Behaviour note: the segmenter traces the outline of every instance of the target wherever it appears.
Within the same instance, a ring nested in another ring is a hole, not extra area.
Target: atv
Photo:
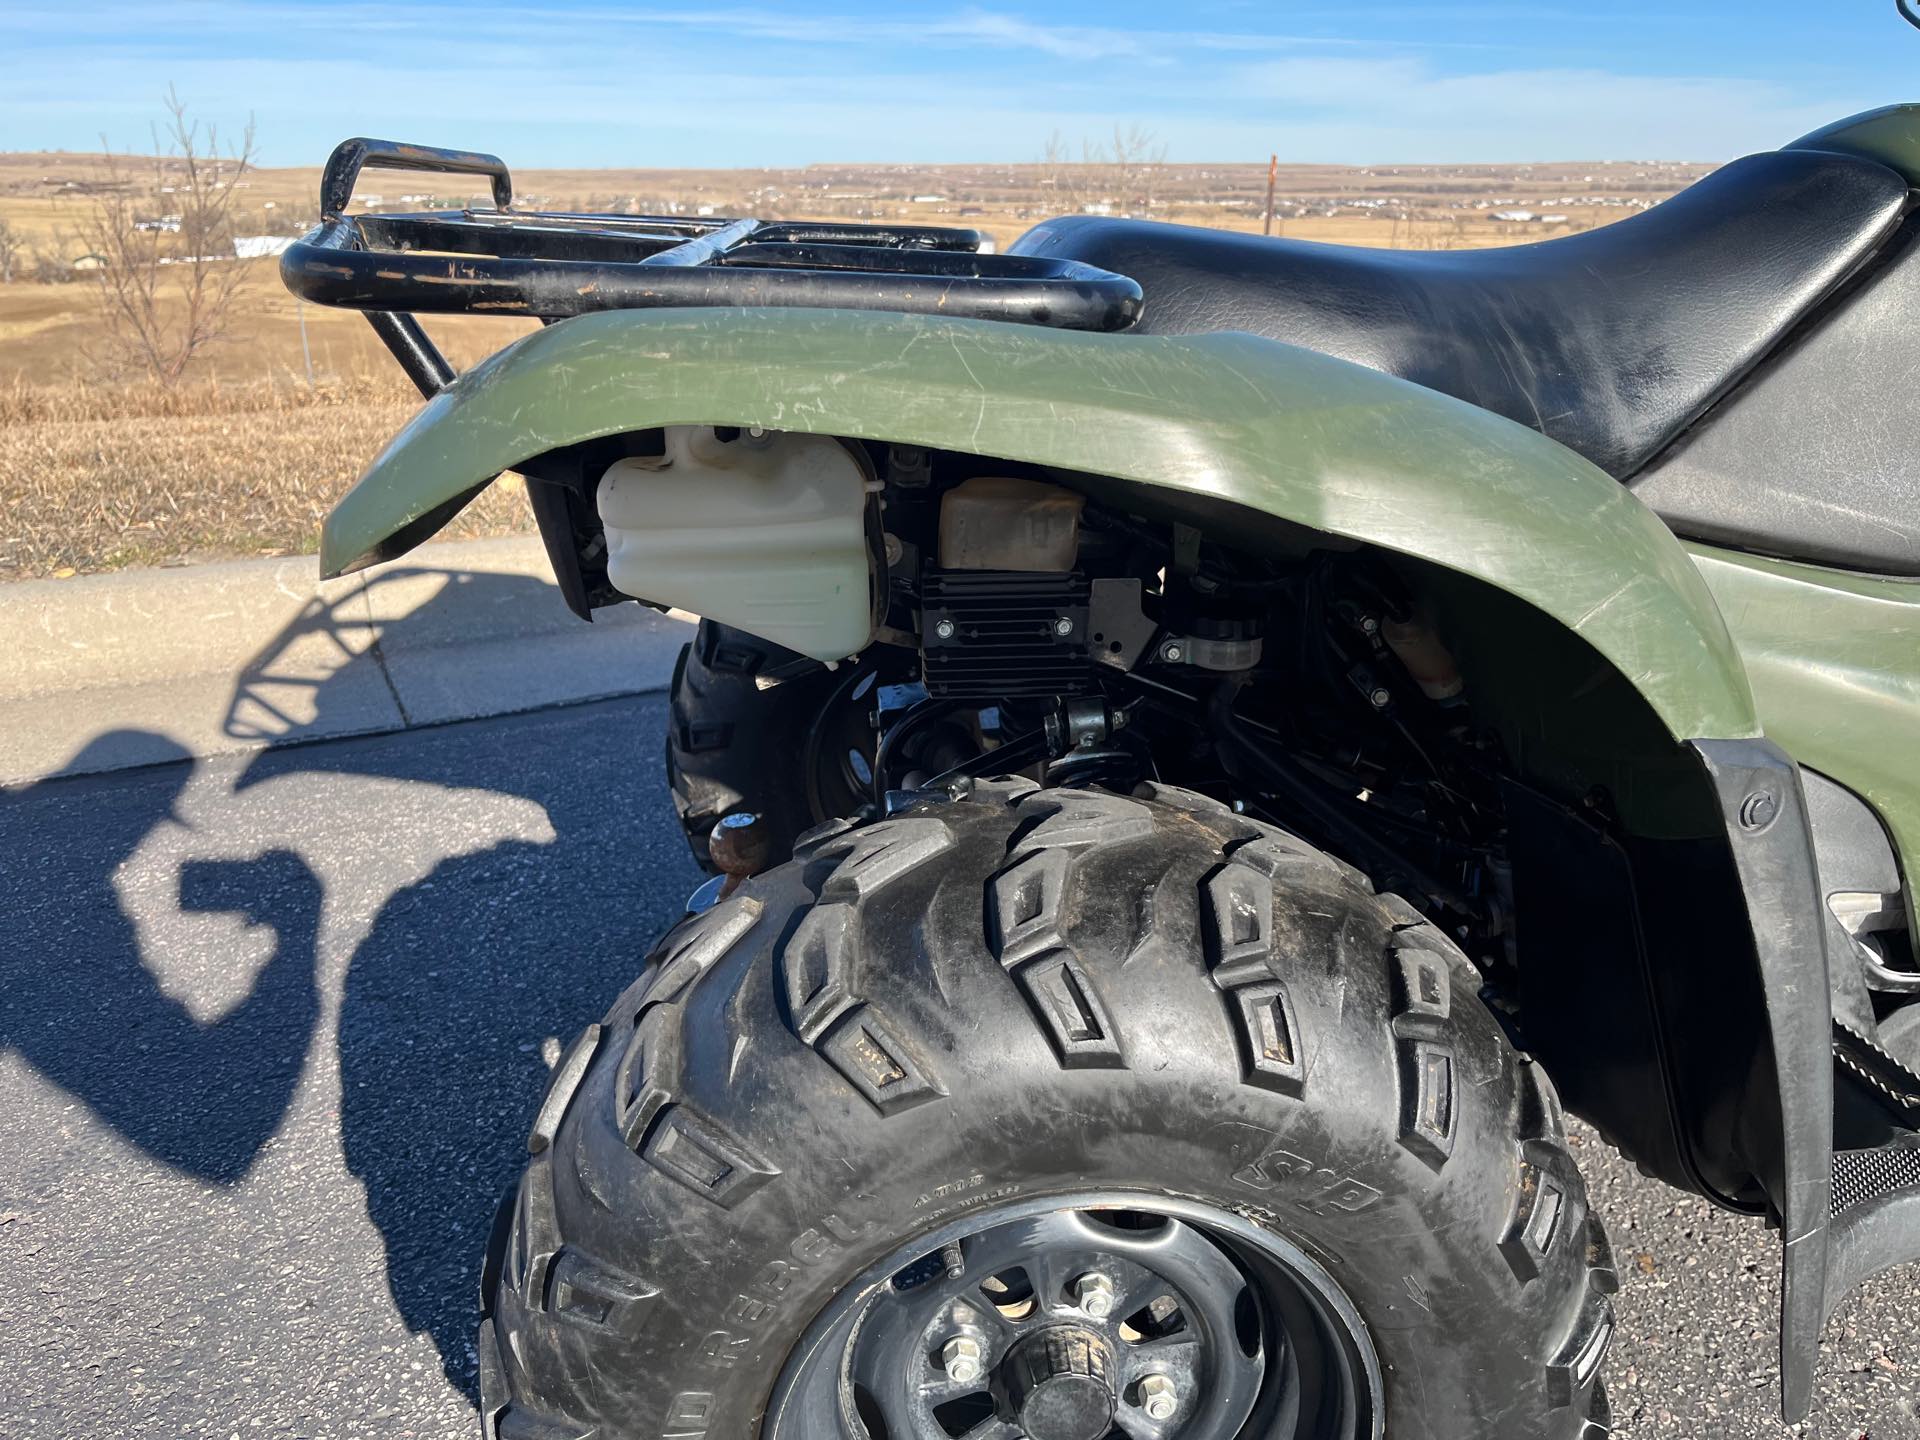
[[[1563,1105],[1655,1177],[1781,1231],[1783,1413],[1808,1414],[1821,1327],[1858,1281],[1920,1253],[1920,984],[1909,885],[1920,856],[1920,529],[1912,499],[1920,414],[1907,390],[1920,314],[1920,106],[1898,106],[1737,161],[1634,219],[1563,239],[1467,253],[1389,253],[1083,215],[1042,224],[1001,255],[968,230],[521,211],[495,157],[354,139],[326,167],[322,225],[283,257],[296,294],[364,312],[429,401],[325,522],[322,569],[335,576],[406,552],[507,469],[522,474],[562,596],[581,615],[635,600],[704,617],[674,676],[666,768],[686,835],[713,875],[610,1008],[559,1059],[486,1263],[479,1354],[487,1436],[803,1440],[1451,1440],[1602,1436],[1615,1264],[1567,1144]],[[366,165],[480,178],[494,204],[435,214],[347,213]],[[457,378],[416,317],[457,311],[548,322]]]

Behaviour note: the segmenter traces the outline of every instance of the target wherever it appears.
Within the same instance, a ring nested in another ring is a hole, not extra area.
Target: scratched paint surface
[[[1914,740],[1920,733],[1920,583],[1834,571],[1695,546],[1696,559],[1742,652],[1766,731],[1801,763],[1855,790],[1873,804],[1892,833],[1908,874],[1920,874],[1920,768],[1914,762]]]
[[[728,424],[910,443],[1115,477],[1251,507],[1302,526],[1416,556],[1485,580],[1527,600],[1585,638],[1638,687],[1675,737],[1744,737],[1759,733],[1749,690],[1734,646],[1692,561],[1659,520],[1593,465],[1533,431],[1413,384],[1299,348],[1240,334],[1175,337],[1090,334],[938,317],[806,309],[702,309],[590,314],[551,326],[498,353],[429,402],[328,518],[321,549],[327,573],[347,567],[408,524],[494,475],[553,448],[601,435],[671,424]]]

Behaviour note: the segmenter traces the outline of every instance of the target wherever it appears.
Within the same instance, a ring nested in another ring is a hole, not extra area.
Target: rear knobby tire
[[[1191,793],[1151,786],[1134,798],[1002,783],[880,823],[806,836],[794,860],[668,933],[633,987],[564,1055],[535,1123],[528,1166],[495,1267],[480,1339],[484,1423],[501,1437],[755,1437],[795,1344],[848,1283],[919,1236],[1049,1194],[1124,1191],[1251,1219],[1317,1261],[1357,1310],[1377,1354],[1386,1426],[1396,1440],[1584,1440],[1608,1428],[1598,1371],[1611,1331],[1612,1260],[1569,1152],[1553,1088],[1482,1006],[1474,967],[1412,908],[1301,841]]]
[[[772,856],[785,859],[796,837],[815,823],[802,759],[811,730],[833,690],[834,675],[822,667],[806,670],[801,656],[740,630],[702,619],[692,642],[682,648],[670,684],[670,719],[664,757],[673,805],[697,863],[712,871],[707,839],[718,820],[739,811],[757,814]]]

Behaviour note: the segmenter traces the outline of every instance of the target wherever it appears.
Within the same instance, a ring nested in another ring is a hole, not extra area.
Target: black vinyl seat
[[[1531,244],[1455,252],[1404,252],[1295,241],[1158,223],[1076,216],[1045,222],[1020,238],[1011,253],[1074,259],[1131,276],[1145,291],[1146,309],[1137,331],[1166,334],[1240,330],[1311,348],[1412,380],[1535,427],[1626,480],[1719,398],[1892,232],[1907,207],[1908,186],[1897,173],[1869,159],[1812,150],[1784,150],[1738,159],[1649,211],[1594,231]]]

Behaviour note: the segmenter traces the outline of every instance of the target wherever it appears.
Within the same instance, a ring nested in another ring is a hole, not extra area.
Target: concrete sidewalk
[[[312,556],[0,585],[0,783],[112,769],[325,737],[385,732],[663,688],[692,620],[629,605],[601,611],[589,626],[566,610],[536,537],[426,545],[401,561],[323,584]]]

